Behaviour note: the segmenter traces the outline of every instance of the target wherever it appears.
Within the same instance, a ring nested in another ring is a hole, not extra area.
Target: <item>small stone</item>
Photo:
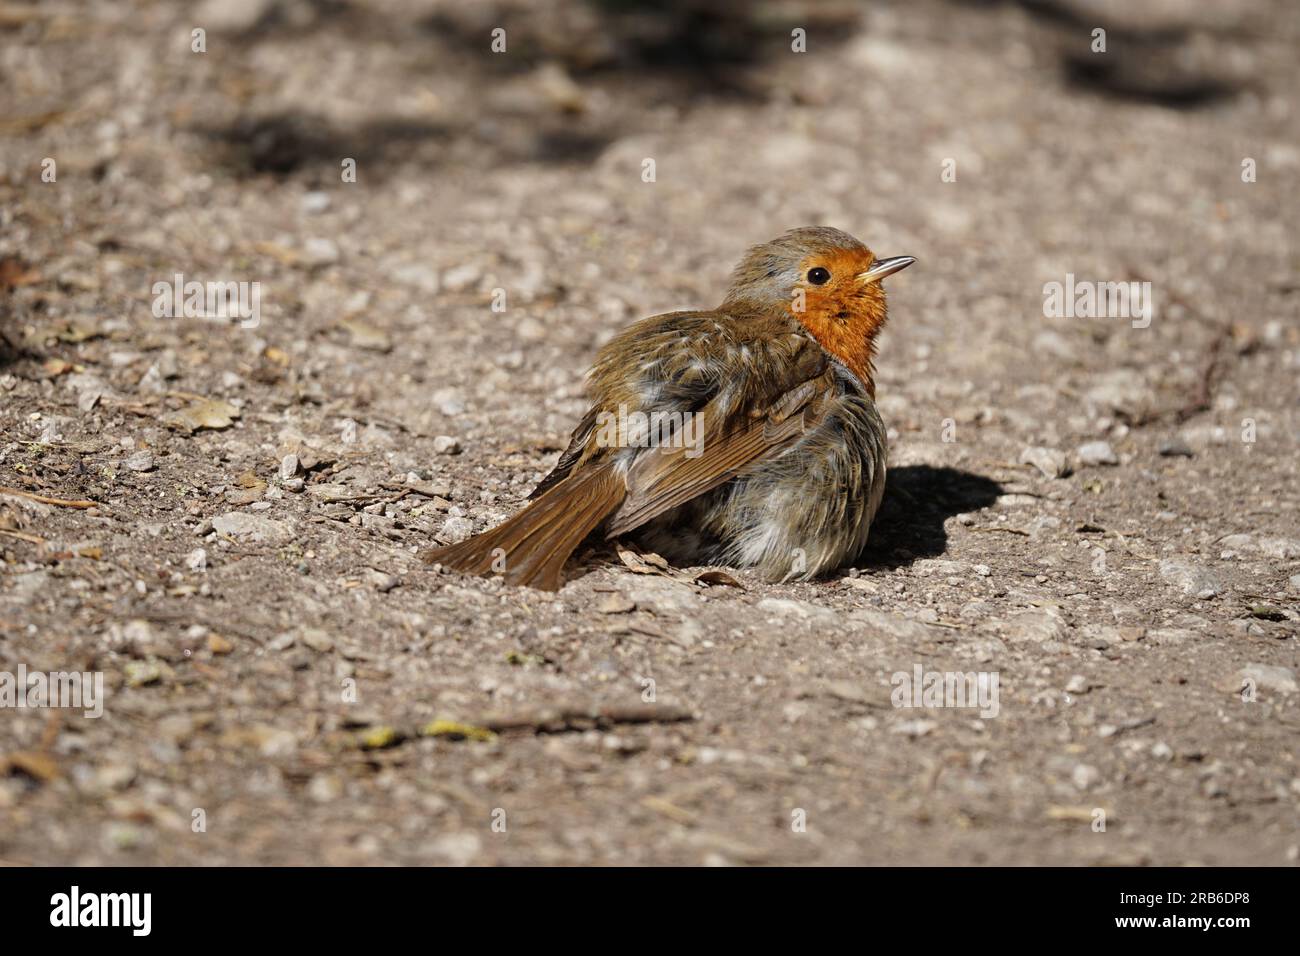
[[[136,767],[130,764],[110,763],[99,768],[95,775],[95,786],[102,791],[112,791],[125,789],[133,782],[138,772]]]
[[[1024,642],[1041,643],[1049,641],[1062,641],[1068,636],[1069,628],[1057,615],[1039,610],[1028,610],[1014,613],[1004,619],[1003,624],[1008,639],[1015,642]]]
[[[387,593],[395,589],[401,583],[399,577],[373,569],[368,569],[367,578],[370,584],[380,593]]]
[[[303,245],[302,258],[305,264],[315,267],[328,265],[338,262],[340,255],[337,244],[332,240],[325,238],[314,237],[306,240]]]
[[[468,866],[478,861],[481,850],[481,840],[479,836],[468,831],[446,833],[433,839],[427,846],[429,854],[435,861],[455,866]]]
[[[203,548],[196,548],[187,555],[185,560],[187,568],[192,571],[202,572],[207,570],[207,551]]]
[[[757,609],[780,618],[794,618],[827,625],[835,623],[838,619],[833,610],[807,602],[787,599],[767,598],[758,602]]]
[[[264,516],[243,512],[230,512],[212,519],[213,529],[219,534],[251,541],[272,544],[286,543],[294,536],[290,527],[284,523]]]
[[[1024,449],[1019,458],[1020,463],[1031,465],[1040,471],[1047,478],[1054,479],[1063,477],[1069,473],[1068,463],[1065,454],[1059,450],[1038,446],[1032,446]]]
[[[265,17],[272,4],[272,0],[204,0],[195,11],[195,23],[204,25],[207,29],[217,32],[234,34],[251,30]]]
[[[1167,743],[1160,741],[1153,745],[1150,752],[1153,758],[1164,761],[1172,759],[1173,755],[1173,750]]]
[[[298,493],[302,492],[306,486],[303,478],[299,477],[292,477],[294,478],[285,479],[282,483],[283,488],[288,491]]]
[[[274,652],[282,652],[287,650],[293,646],[296,642],[296,638],[294,634],[290,632],[285,632],[271,639],[266,645],[266,650]]]
[[[1082,675],[1075,674],[1069,679],[1065,686],[1065,691],[1070,694],[1081,695],[1087,693],[1091,688],[1087,679]]]
[[[305,194],[301,201],[301,207],[304,212],[310,214],[319,214],[328,210],[331,203],[331,198],[328,193],[320,191],[313,191]]]
[[[1192,458],[1194,453],[1187,443],[1180,438],[1174,438],[1161,443],[1158,449],[1158,454],[1163,457],[1181,457]]]
[[[301,636],[302,643],[311,649],[319,653],[328,653],[334,649],[334,641],[325,631],[315,628],[307,628],[302,631]]]
[[[400,282],[414,287],[426,293],[435,294],[440,291],[440,280],[436,271],[427,265],[420,263],[400,265],[392,271],[393,278]]]
[[[280,474],[281,478],[286,480],[291,479],[296,476],[300,468],[300,461],[297,455],[291,453],[283,457],[280,463]]]
[[[1076,454],[1081,465],[1092,467],[1097,466],[1113,466],[1118,465],[1119,459],[1108,442],[1104,441],[1092,441],[1079,446],[1076,450]]]
[[[339,775],[330,773],[323,773],[314,775],[308,785],[307,791],[310,798],[316,803],[326,803],[337,799],[342,796],[344,789],[343,781]]]
[[[988,565],[978,564],[973,567],[974,574],[983,577],[989,577],[992,572]]]
[[[889,728],[890,732],[916,738],[928,735],[937,725],[936,721],[924,719],[917,719],[894,724]]]
[[[1294,670],[1289,667],[1251,663],[1238,672],[1239,681],[1238,687],[1247,680],[1253,681],[1257,688],[1287,694],[1295,693],[1300,690]]]
[[[442,279],[442,286],[451,292],[463,292],[477,285],[482,275],[481,269],[475,264],[470,263],[451,268],[444,272]]]
[[[123,467],[130,471],[141,473],[152,471],[156,466],[154,457],[152,453],[148,451],[139,451],[126,458],[123,462]]]
[[[214,655],[226,655],[233,651],[234,647],[233,643],[224,638],[219,635],[213,634],[208,635],[208,651]]]
[[[473,523],[468,517],[451,517],[443,524],[438,534],[439,540],[446,544],[454,544],[469,538],[473,532]]]
[[[636,604],[624,595],[616,593],[607,595],[597,606],[597,612],[604,614],[619,614],[628,613],[636,609]]]
[[[840,679],[826,681],[824,688],[826,693],[837,699],[852,703],[867,704],[880,703],[881,693],[873,694],[870,686],[850,680]]]
[[[434,453],[452,455],[459,454],[461,450],[461,446],[459,440],[452,436],[441,435],[434,438],[433,445]]]
[[[160,682],[163,676],[162,667],[155,661],[132,661],[125,664],[124,671],[127,686],[134,688],[143,687]]]
[[[1207,569],[1188,561],[1173,559],[1166,559],[1159,562],[1159,572],[1162,577],[1184,593],[1200,600],[1211,599],[1221,594],[1225,588],[1219,578]]]
[[[1100,780],[1100,772],[1093,766],[1080,763],[1074,767],[1071,776],[1072,781],[1079,790],[1088,790]]]

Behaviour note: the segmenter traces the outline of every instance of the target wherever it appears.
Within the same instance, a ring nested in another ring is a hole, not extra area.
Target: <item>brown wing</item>
[[[721,485],[758,463],[783,452],[819,422],[833,388],[833,373],[828,370],[788,391],[772,404],[768,413],[727,422],[713,401],[703,410],[703,453],[691,458],[684,447],[660,447],[639,457],[627,472],[628,497],[605,525],[607,539],[632,530],[659,515]]]
[[[528,496],[531,501],[536,499],[567,477],[581,458],[595,426],[599,409],[593,406],[587,413],[572,433],[570,442],[555,466],[532,491]]]

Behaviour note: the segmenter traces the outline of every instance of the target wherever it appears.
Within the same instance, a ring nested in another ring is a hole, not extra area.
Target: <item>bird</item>
[[[553,591],[563,587],[565,563],[589,536],[630,539],[679,566],[706,565],[756,569],[767,581],[814,580],[853,560],[862,552],[884,492],[887,462],[886,428],[877,408],[874,361],[878,336],[888,319],[882,280],[916,262],[911,256],[879,258],[849,233],[825,226],[797,227],[750,249],[733,272],[729,289],[717,309],[669,312],[634,322],[600,349],[586,380],[590,405],[556,464],[531,493],[526,508],[491,530],[421,555],[427,563],[478,576],[501,575],[507,583]]]

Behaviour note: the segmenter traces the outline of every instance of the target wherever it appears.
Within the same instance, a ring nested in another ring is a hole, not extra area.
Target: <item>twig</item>
[[[46,539],[36,535],[4,529],[0,529],[0,535],[8,536],[34,544],[46,544]]]
[[[599,708],[563,707],[519,714],[490,716],[479,722],[479,726],[497,732],[512,730],[530,729],[538,733],[583,730],[620,724],[669,723],[692,721],[695,716],[686,709],[663,706],[647,705],[643,706],[614,706]]]
[[[77,500],[69,500],[53,498],[28,492],[13,488],[0,486],[0,494],[9,494],[29,499],[43,504],[81,509],[104,507],[102,503],[85,499]]]

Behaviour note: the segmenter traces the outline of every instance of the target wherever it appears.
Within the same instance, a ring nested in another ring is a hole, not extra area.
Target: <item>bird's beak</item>
[[[915,258],[908,256],[900,256],[890,258],[876,259],[871,268],[857,276],[858,280],[863,283],[868,283],[878,281],[909,266],[915,262]]]

